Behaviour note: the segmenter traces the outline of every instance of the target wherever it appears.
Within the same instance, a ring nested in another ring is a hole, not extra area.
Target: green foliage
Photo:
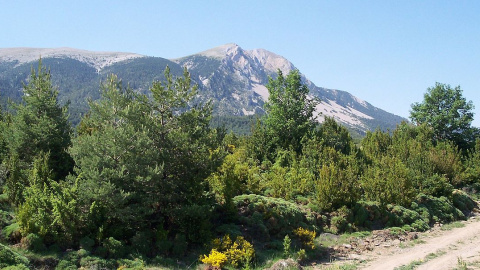
[[[300,241],[303,247],[311,250],[315,249],[314,241],[316,236],[316,232],[314,231],[313,231],[299,227],[293,231],[293,233]]]
[[[112,258],[120,258],[125,254],[125,250],[124,243],[112,237],[109,237],[103,241],[103,246],[106,250],[107,254],[106,253],[107,257]]]
[[[95,241],[89,237],[87,236],[84,237],[79,240],[80,248],[88,251],[92,251],[95,244]]]
[[[258,192],[259,189],[258,168],[247,160],[244,149],[240,148],[241,149],[235,149],[233,153],[225,157],[221,166],[219,166],[216,172],[209,176],[207,180],[209,183],[210,189],[215,193],[218,202],[226,206],[227,210],[232,207],[232,198],[243,193]]]
[[[288,233],[287,235],[285,235],[283,242],[283,254],[284,258],[288,258],[290,257],[291,249],[291,240],[289,236],[288,237]]]
[[[29,264],[29,260],[25,257],[19,254],[11,249],[7,246],[0,244],[0,268],[8,267],[9,266],[14,266],[19,265],[19,269],[20,268]]]
[[[14,243],[19,241],[21,237],[20,227],[18,223],[14,222],[14,223],[4,227],[1,232],[2,238],[7,240],[10,242]]]
[[[208,256],[204,255],[199,258],[204,263],[211,265],[215,267],[221,267],[225,264],[228,264],[236,268],[243,266],[244,267],[248,267],[252,262],[255,256],[255,251],[253,245],[249,242],[245,240],[243,236],[237,236],[233,242],[228,234],[220,238],[214,239],[212,244],[213,248]]]
[[[433,129],[433,137],[434,141],[444,141],[448,140],[453,142],[462,149],[467,149],[474,143],[476,130],[470,126],[473,119],[473,111],[474,107],[472,102],[465,99],[459,86],[453,88],[449,85],[443,84],[437,82],[434,87],[428,88],[424,96],[424,101],[421,103],[416,103],[412,104],[412,109],[410,113],[411,121],[417,124],[426,124]]]
[[[477,203],[473,200],[464,192],[460,190],[454,190],[452,193],[452,202],[455,207],[460,210],[464,213],[468,213],[472,211],[476,206],[477,208]]]
[[[240,222],[244,224],[252,227],[256,237],[260,239],[267,239],[270,237],[275,237],[279,238],[299,227],[305,226],[307,221],[306,215],[303,213],[301,208],[295,204],[282,199],[272,198],[252,194],[250,195],[243,195],[237,196],[232,200],[241,214],[240,218]]]
[[[19,205],[17,212],[17,218],[22,234],[25,235],[32,233],[37,234],[48,244],[56,243],[65,246],[72,245],[76,239],[78,234],[79,220],[78,214],[80,210],[77,203],[77,185],[70,185],[65,182],[56,182],[51,179],[47,161],[49,157],[44,155],[34,160],[34,164],[29,177],[30,184],[25,190],[24,194],[25,198],[25,202]]]
[[[81,258],[80,261],[80,268],[89,269],[116,269],[115,264],[113,261],[100,258],[91,256],[86,256],[88,257]]]
[[[257,140],[257,144],[266,141],[265,145],[257,145],[257,147],[266,147],[266,152],[264,152],[271,162],[276,155],[276,151],[280,149],[287,150],[291,149],[297,153],[300,153],[302,148],[301,144],[302,138],[308,134],[311,134],[315,128],[315,118],[313,114],[315,107],[319,102],[315,99],[309,99],[308,95],[309,91],[308,87],[302,83],[300,74],[298,70],[291,71],[285,78],[279,69],[276,79],[269,78],[269,82],[266,86],[269,92],[269,99],[264,105],[266,113],[264,122],[266,127],[260,129],[254,130],[253,137],[258,135],[265,140]],[[264,134],[258,134],[259,131]]]
[[[324,210],[332,210],[345,205],[350,206],[354,204],[360,197],[359,188],[358,190],[360,172],[355,159],[351,157],[342,157],[342,160],[336,164],[334,163],[326,164],[320,168],[318,179],[315,184],[316,200],[319,207]]]
[[[186,70],[182,78],[173,78],[167,67],[165,71],[166,83],[155,81],[151,88],[153,101],[129,88],[124,88],[120,80],[112,75],[102,86],[102,98],[97,102],[92,102],[90,114],[82,120],[82,126],[71,150],[76,163],[79,189],[85,191],[80,194],[79,201],[83,208],[90,210],[84,218],[88,221],[85,230],[100,240],[110,236],[122,240],[129,240],[139,231],[165,225],[183,233],[192,241],[199,241],[205,229],[194,232],[193,223],[187,219],[192,218],[205,224],[208,216],[201,206],[206,203],[204,179],[216,168],[224,154],[219,145],[224,135],[209,127],[211,108],[206,105],[196,105],[187,109],[196,93],[196,86],[192,86],[190,76]]]
[[[43,242],[43,239],[39,236],[33,233],[31,233],[29,234],[23,238],[21,242],[24,247],[35,252],[39,252],[47,250],[46,249],[46,247]]]
[[[333,118],[329,117],[325,117],[323,122],[318,130],[318,134],[317,135],[325,146],[331,147],[338,152],[346,155],[350,154],[353,148],[353,141],[347,129],[336,122]]]
[[[174,209],[169,215],[172,217],[173,221],[172,223],[176,226],[176,231],[179,232],[186,237],[186,240],[191,243],[203,243],[210,238],[211,228],[210,220],[211,214],[211,210],[210,206],[206,205],[200,205],[194,204],[192,205],[185,205],[177,209]]]
[[[410,178],[408,169],[403,162],[396,158],[386,156],[383,157],[366,171],[362,178],[362,186],[364,193],[364,199],[380,202],[385,205],[391,203],[399,204],[405,206],[409,206],[415,194],[412,183]]]
[[[68,119],[67,106],[60,106],[58,102],[58,90],[53,87],[50,72],[47,72],[40,59],[37,72],[32,68],[31,76],[27,85],[24,85],[23,103],[15,106],[16,113],[12,116],[11,122],[8,126],[4,133],[5,139],[10,155],[16,157],[27,164],[31,163],[36,156],[42,153],[49,153],[48,164],[52,171],[53,179],[57,180],[62,179],[72,170],[73,162],[70,156],[67,152],[67,148],[71,146],[71,141],[72,129]]]
[[[388,220],[386,224],[389,227],[399,227],[407,225],[414,229],[416,231],[424,231],[430,228],[429,227],[428,220],[423,220],[418,212],[414,211],[398,205],[387,205],[387,210]]]
[[[418,194],[415,200],[415,204],[412,204],[412,209],[419,213],[423,219],[428,221],[431,224],[436,222],[440,222],[445,223],[454,221],[458,220],[462,220],[466,218],[464,214],[458,209],[445,197],[440,197],[438,198],[431,196],[423,194]]]
[[[79,268],[72,262],[68,260],[60,260],[56,267],[55,266],[55,270],[74,270]]]

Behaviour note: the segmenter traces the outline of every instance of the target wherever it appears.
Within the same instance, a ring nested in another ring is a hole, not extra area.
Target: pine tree
[[[15,106],[16,112],[12,117],[12,121],[5,133],[6,141],[10,156],[17,156],[23,162],[29,164],[33,162],[34,158],[42,153],[49,153],[49,158],[48,164],[53,172],[53,178],[56,180],[62,179],[73,169],[73,162],[67,150],[71,143],[72,128],[68,120],[68,109],[67,105],[61,106],[58,101],[58,91],[52,84],[50,72],[43,66],[40,58],[37,72],[33,68],[28,83],[24,87],[23,103],[19,104]]]

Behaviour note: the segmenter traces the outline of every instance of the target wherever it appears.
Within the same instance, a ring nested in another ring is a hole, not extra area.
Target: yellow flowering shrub
[[[225,235],[224,237],[220,238],[214,239],[212,243],[213,248],[209,256],[201,256],[201,261],[206,264],[221,268],[223,264],[228,264],[234,267],[245,266],[251,263],[255,255],[255,251],[253,245],[240,236],[235,238],[235,241],[232,241],[229,235]]]
[[[304,246],[309,248],[313,250],[314,248],[315,250],[314,240],[316,236],[316,232],[315,231],[311,231],[300,227],[295,230],[294,229],[294,234],[297,236]]]
[[[200,259],[203,263],[216,267],[221,268],[227,261],[228,260],[226,255],[224,253],[220,252],[215,249],[212,249],[209,255],[207,256],[204,255],[200,257]]]

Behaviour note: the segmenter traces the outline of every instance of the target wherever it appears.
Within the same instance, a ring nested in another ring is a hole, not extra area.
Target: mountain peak
[[[203,56],[215,58],[219,59],[223,59],[227,56],[234,53],[237,53],[242,50],[237,44],[233,43],[229,43],[198,53],[199,55],[203,55]]]
[[[291,71],[295,69],[294,65],[289,61],[285,58],[281,56],[271,52],[264,49],[254,49],[247,52],[251,57],[256,59],[264,68],[270,72],[276,73],[280,69],[284,74],[288,74]]]

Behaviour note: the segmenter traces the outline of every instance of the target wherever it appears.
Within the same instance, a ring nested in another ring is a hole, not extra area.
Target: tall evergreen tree
[[[28,83],[24,87],[23,103],[19,104],[15,106],[16,112],[13,116],[11,124],[5,134],[7,144],[10,156],[16,156],[23,162],[27,164],[32,163],[35,157],[42,153],[49,153],[48,165],[53,170],[53,177],[55,180],[62,179],[73,169],[73,162],[67,150],[71,143],[72,128],[68,120],[68,105],[61,106],[58,101],[58,90],[52,85],[50,72],[43,66],[40,58],[37,72],[33,68]]]
[[[181,221],[188,206],[203,204],[205,179],[215,168],[216,156],[222,156],[216,150],[221,139],[216,132],[209,127],[210,109],[201,106],[189,108],[187,106],[196,93],[186,69],[184,76],[176,79],[171,76],[168,67],[165,72],[166,82],[154,82],[151,89],[153,101],[127,87],[123,87],[120,80],[114,76],[109,77],[103,87],[101,100],[90,103],[91,109],[89,115],[83,119],[79,129],[79,136],[75,139],[71,152],[77,166],[76,171],[79,176],[79,189],[85,191],[80,196],[81,204],[91,216],[91,233],[101,233],[103,237],[113,236],[117,239],[128,239],[140,231],[167,227],[177,232],[199,234],[201,228],[193,231],[185,228],[194,224]],[[188,215],[195,215],[204,219],[208,216],[195,207]]]

